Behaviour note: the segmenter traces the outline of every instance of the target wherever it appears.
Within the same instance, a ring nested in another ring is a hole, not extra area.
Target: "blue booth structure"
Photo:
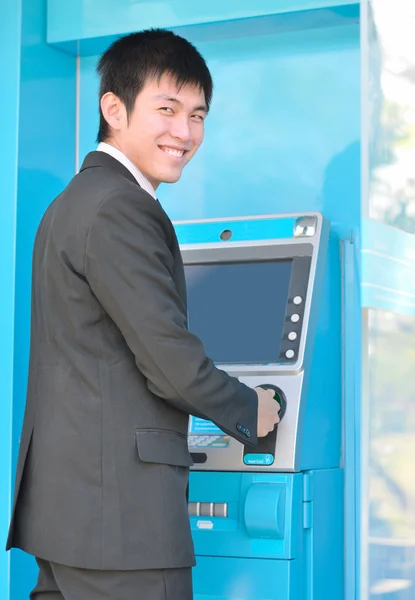
[[[390,14],[379,0],[236,0],[201,2],[180,0],[3,0],[0,43],[3,90],[1,169],[3,186],[1,203],[0,308],[1,475],[0,534],[6,540],[25,394],[29,344],[31,256],[35,231],[45,209],[76,172],[86,153],[94,148],[98,122],[98,82],[95,71],[98,56],[117,36],[152,27],[171,28],[195,43],[205,57],[214,76],[215,90],[203,145],[178,184],[160,188],[160,201],[175,223],[183,253],[189,285],[189,325],[201,335],[220,366],[252,385],[273,386],[286,412],[273,439],[269,438],[255,455],[226,436],[212,424],[192,418],[188,444],[195,463],[191,475],[189,509],[198,563],[194,572],[195,600],[409,600],[415,597],[415,490],[412,464],[415,447],[415,395],[411,381],[415,352],[415,189],[409,167],[415,146],[413,98],[415,56],[411,55],[410,7],[398,6]],[[33,559],[16,551],[0,554],[0,599],[24,600],[35,583],[36,569]],[[232,290],[225,281],[233,281],[240,291],[264,277],[275,285],[276,304],[261,305],[253,295],[238,303],[240,311],[230,319]],[[228,324],[242,334],[237,345],[217,343]],[[207,294],[216,308],[209,316],[212,327],[203,329],[202,300]],[[266,346],[252,336],[268,327],[276,344]],[[400,41],[387,35],[392,26],[399,27]]]

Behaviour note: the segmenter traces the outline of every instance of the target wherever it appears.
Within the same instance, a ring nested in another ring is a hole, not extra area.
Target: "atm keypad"
[[[198,435],[190,434],[188,437],[188,443],[189,447],[196,448],[225,448],[229,446],[230,438],[229,436],[219,435]]]

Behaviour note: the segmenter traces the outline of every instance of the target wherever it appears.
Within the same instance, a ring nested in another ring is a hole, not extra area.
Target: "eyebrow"
[[[167,94],[161,94],[154,96],[155,101],[156,100],[164,100],[170,102],[176,103],[177,104],[181,107],[183,107],[183,103],[181,101],[174,97],[170,96]],[[202,111],[206,113],[208,112],[207,105],[203,104],[193,108],[193,111]]]

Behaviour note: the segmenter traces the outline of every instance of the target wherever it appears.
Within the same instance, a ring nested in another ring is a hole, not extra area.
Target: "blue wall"
[[[205,142],[177,185],[160,187],[159,197],[172,219],[183,219],[314,210],[321,210],[333,223],[337,231],[347,236],[350,230],[358,227],[360,216],[360,82],[359,27],[355,24],[350,26],[304,30],[286,33],[246,34],[235,35],[232,39],[206,41],[197,45],[208,62],[214,76],[215,90],[211,113],[207,119]],[[80,158],[94,148],[97,128],[98,83],[95,73],[96,56],[81,58]]]
[[[0,153],[0,170],[2,189],[0,204],[2,217],[0,225],[2,249],[0,256],[0,400],[0,479],[1,483],[0,504],[0,540],[4,544],[6,539],[10,512],[11,486],[11,437],[13,382],[14,310],[16,217],[17,187],[17,142],[19,99],[20,37],[20,2],[16,0],[4,0],[2,6],[2,19],[0,23],[0,68],[2,76],[2,109],[0,113],[2,137]],[[9,600],[9,556],[0,552],[0,599]]]

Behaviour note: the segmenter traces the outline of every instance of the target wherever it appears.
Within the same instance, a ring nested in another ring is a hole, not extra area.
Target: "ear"
[[[126,112],[125,107],[121,100],[117,96],[110,91],[102,96],[100,103],[101,108],[104,118],[112,129],[118,131],[125,127],[127,123]]]

